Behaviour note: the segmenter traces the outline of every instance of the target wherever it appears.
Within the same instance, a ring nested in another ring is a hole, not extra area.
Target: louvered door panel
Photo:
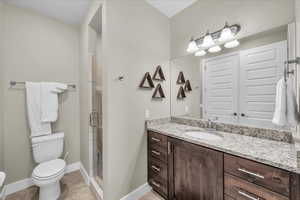
[[[237,77],[239,61],[239,54],[231,54],[229,55],[216,57],[214,58],[204,60],[204,71],[205,69],[204,78],[204,111],[206,119],[211,119],[216,121],[225,122],[229,123],[236,122],[237,118],[232,114],[238,112],[237,108],[238,104],[237,99],[238,99],[237,86],[238,81]]]
[[[239,100],[240,104],[240,124],[271,128],[276,128],[272,123],[273,114],[275,108],[276,86],[279,79],[283,76],[284,62],[287,58],[287,41],[282,41],[268,45],[243,51],[240,52],[240,96]],[[242,114],[246,114],[243,117]]]

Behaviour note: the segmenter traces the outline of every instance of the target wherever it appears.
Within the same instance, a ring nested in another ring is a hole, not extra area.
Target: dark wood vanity
[[[148,181],[154,190],[166,199],[175,200],[266,200],[300,200],[300,175],[280,169],[256,162],[204,147],[157,133],[150,131],[148,133]]]

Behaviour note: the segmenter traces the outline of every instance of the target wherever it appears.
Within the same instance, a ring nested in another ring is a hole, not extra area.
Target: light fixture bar
[[[241,28],[242,27],[238,24],[234,24],[230,26],[229,27],[232,32],[234,36],[238,34],[240,32]],[[212,33],[209,34],[212,36],[213,40],[218,40],[216,39],[220,38],[223,28],[221,29],[216,31]],[[196,45],[201,45],[204,39],[205,35],[199,38],[195,39],[195,42],[198,44]]]

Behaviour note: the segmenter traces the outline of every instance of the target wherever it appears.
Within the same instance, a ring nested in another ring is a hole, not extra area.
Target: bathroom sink
[[[211,132],[197,131],[188,131],[184,133],[186,136],[198,139],[209,140],[221,140],[222,138],[221,136],[216,133]]]

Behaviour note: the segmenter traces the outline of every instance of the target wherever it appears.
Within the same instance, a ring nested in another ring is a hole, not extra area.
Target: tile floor
[[[165,200],[156,193],[151,191],[151,192],[148,193],[139,199],[140,200]]]
[[[76,171],[65,175],[61,182],[62,186],[62,194],[60,200],[96,200],[95,196],[94,195],[89,188],[85,183],[80,173],[80,171]],[[6,200],[38,200],[38,188],[34,186],[25,190],[15,193],[11,195],[7,196]]]
[[[80,171],[75,171],[64,176],[64,177],[61,182],[62,188],[62,194],[60,199],[58,200],[96,200],[96,198],[93,193],[90,189],[85,183],[82,176],[81,177]],[[38,188],[34,186],[19,192],[7,196],[6,200],[38,200]],[[164,200],[164,199],[154,192],[151,191],[143,196],[138,200]]]

